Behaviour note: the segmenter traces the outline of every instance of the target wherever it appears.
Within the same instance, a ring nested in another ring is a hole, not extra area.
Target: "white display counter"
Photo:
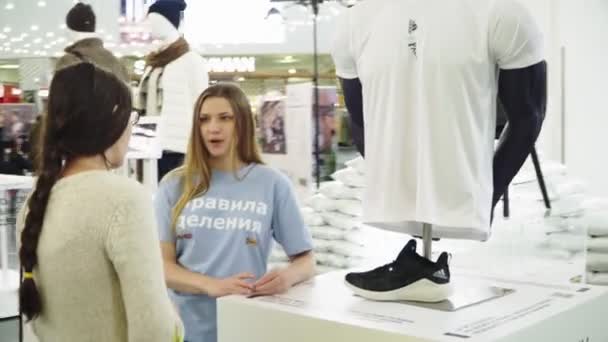
[[[337,272],[324,275],[294,288],[285,295],[250,299],[236,296],[219,299],[218,307],[219,342],[253,341],[276,342],[346,341],[350,342],[393,341],[473,341],[528,342],[549,341],[553,342],[608,341],[608,330],[606,326],[606,314],[608,306],[608,288],[582,286],[538,284],[531,281],[511,281],[487,278],[456,275],[453,280],[461,292],[468,282],[510,289],[514,292],[503,297],[453,312],[434,310],[406,303],[384,303],[372,302],[352,295],[343,283],[344,272]]]

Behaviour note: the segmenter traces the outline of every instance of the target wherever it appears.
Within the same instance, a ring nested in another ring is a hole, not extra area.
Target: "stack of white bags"
[[[551,210],[545,210],[542,194],[532,162],[529,159],[510,186],[510,195],[511,216],[529,229],[533,226],[542,226],[537,244],[542,248],[548,250],[554,256],[565,259],[570,259],[585,252],[586,229],[586,214],[589,208],[588,200],[585,183],[570,176],[565,165],[553,161],[542,162],[541,167],[551,205]],[[498,209],[494,214],[501,215]]]
[[[363,228],[361,224],[362,208],[362,197],[365,184],[364,176],[363,159],[359,157],[346,163],[347,167],[332,174],[333,181],[321,183],[318,192],[303,202],[304,206],[301,210],[305,223],[310,229],[313,241],[318,273],[324,273],[335,270],[352,268],[358,266],[363,259],[365,250],[364,245]],[[277,245],[270,256],[270,267],[282,266],[287,260],[285,253]]]
[[[591,213],[587,216],[588,232],[586,265],[587,271],[587,283],[598,285],[608,285],[608,206]]]

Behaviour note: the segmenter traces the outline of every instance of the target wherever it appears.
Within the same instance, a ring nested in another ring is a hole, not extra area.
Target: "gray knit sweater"
[[[78,174],[59,180],[52,190],[39,242],[38,255],[39,264],[34,271],[34,277],[42,298],[43,312],[33,323],[34,331],[41,342],[91,341],[132,342],[173,342],[176,331],[183,337],[183,327],[169,299],[164,279],[159,243],[150,194],[139,184],[132,180],[103,171],[91,171]],[[23,230],[24,208],[18,217],[18,230]]]

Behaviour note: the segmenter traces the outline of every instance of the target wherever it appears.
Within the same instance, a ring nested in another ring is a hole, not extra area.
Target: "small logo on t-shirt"
[[[256,238],[254,237],[247,237],[246,240],[246,245],[253,247],[257,246],[258,243]]]
[[[416,56],[417,58],[417,41],[416,34],[415,34],[418,28],[418,26],[415,20],[411,19],[409,21],[409,30],[408,28],[409,38],[408,46],[415,58]]]
[[[177,235],[177,240],[188,240],[192,239],[193,235],[191,233],[187,233],[185,234]]]

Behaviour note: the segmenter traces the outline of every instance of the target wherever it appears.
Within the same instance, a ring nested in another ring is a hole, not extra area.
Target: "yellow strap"
[[[183,336],[181,336],[179,327],[177,326],[176,326],[174,334],[174,341],[177,342],[183,342],[184,340]]]
[[[26,279],[34,279],[33,274],[32,272],[25,272],[23,276],[25,280]]]

